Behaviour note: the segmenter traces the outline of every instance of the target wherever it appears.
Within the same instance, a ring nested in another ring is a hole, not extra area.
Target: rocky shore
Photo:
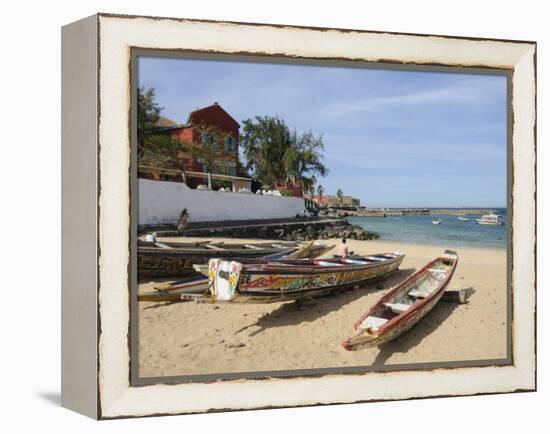
[[[178,231],[173,228],[140,228],[140,232],[156,231],[158,236],[217,237],[264,239],[276,239],[288,241],[304,241],[334,238],[344,238],[362,240],[378,239],[378,235],[368,231],[360,226],[351,224],[344,218],[296,218],[294,219],[280,219],[264,221],[220,222],[198,223],[191,223],[184,231]]]
[[[290,231],[283,228],[274,230],[273,232],[277,237],[279,239],[291,241],[305,241],[321,239],[325,240],[331,238],[344,238],[360,240],[366,240],[377,239],[379,235],[367,231],[361,227],[356,225],[352,225],[346,222],[348,224],[340,225],[326,225],[321,227],[317,227],[313,225],[308,225],[304,228],[298,228]],[[269,235],[264,238],[271,238]]]

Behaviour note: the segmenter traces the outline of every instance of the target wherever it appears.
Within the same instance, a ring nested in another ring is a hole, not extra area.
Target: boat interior
[[[174,243],[150,242],[138,241],[138,247],[143,248],[149,248],[157,250],[162,249],[172,250],[176,251],[181,250],[188,252],[197,252],[212,251],[213,253],[217,251],[221,252],[226,251],[241,251],[245,252],[258,251],[274,252],[275,251],[287,250],[298,247],[292,244],[267,243],[255,244],[224,244],[223,242],[215,243]]]
[[[368,264],[386,261],[404,255],[397,251],[396,253],[386,253],[373,255],[363,256],[355,256],[342,258],[338,258],[327,260],[320,260],[314,261],[314,265],[325,266],[331,266],[354,265],[364,265]]]
[[[274,244],[242,245],[244,244],[227,244],[223,245],[213,244],[207,244],[184,246],[172,247],[158,242],[156,243],[149,243],[149,245],[140,244],[139,247],[143,249],[147,249],[159,251],[164,249],[176,252],[205,252],[212,251],[213,256],[217,252],[244,252],[260,252],[273,253],[295,249],[298,247],[290,245],[287,246]]]
[[[354,265],[366,265],[390,260],[403,255],[403,253],[397,252],[393,253],[387,253],[365,256],[356,256],[343,258],[329,259],[307,259],[285,260],[266,262],[258,265],[266,265],[272,267],[288,267],[297,266],[336,267]],[[261,262],[261,259],[254,261],[247,261],[250,263]]]
[[[382,326],[392,319],[407,312],[417,304],[439,289],[451,271],[456,258],[448,257],[444,255],[433,262],[427,270],[417,276],[417,278],[402,287],[387,299],[380,301],[358,327],[363,330],[377,331]]]

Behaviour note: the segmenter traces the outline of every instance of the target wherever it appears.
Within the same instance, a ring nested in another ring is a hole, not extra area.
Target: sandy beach
[[[454,249],[459,253],[459,264],[449,288],[456,289],[473,287],[474,291],[467,304],[458,304],[441,301],[417,326],[399,338],[381,347],[349,352],[342,349],[341,342],[354,334],[353,322],[393,286],[443,252],[443,246],[417,245],[385,241],[362,241],[348,240],[350,251],[367,254],[395,251],[404,251],[406,256],[399,270],[383,282],[315,299],[304,304],[294,302],[250,305],[139,302],[139,376],[147,377],[188,375],[364,366],[385,366],[398,364],[497,359],[506,358],[506,249],[463,247]],[[146,280],[139,284],[138,292],[151,291],[157,282]],[[339,240],[324,240],[325,243],[338,244]],[[238,242],[234,239],[211,239]],[[189,237],[176,240],[195,240]]]

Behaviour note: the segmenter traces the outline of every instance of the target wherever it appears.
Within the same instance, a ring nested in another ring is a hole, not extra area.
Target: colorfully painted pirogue
[[[182,301],[181,293],[194,294],[205,294],[209,291],[208,264],[194,264],[193,267],[197,272],[197,274],[189,275],[174,282],[160,284],[155,286],[155,291],[138,294],[138,301],[157,302],[169,302]],[[329,245],[315,241],[306,244],[300,248],[269,255],[262,258],[238,258],[232,259],[244,263],[262,263],[267,259],[272,261],[278,259],[313,259],[326,253],[334,248],[334,245]]]
[[[458,263],[458,256],[456,252],[447,250],[439,257],[427,264],[420,270],[398,285],[383,297],[363,315],[359,319],[354,325],[355,329],[359,330],[358,334],[342,343],[343,347],[348,351],[380,345],[397,337],[409,330],[429,312],[441,298],[451,279]]]
[[[327,260],[255,260],[248,263],[214,258],[209,261],[209,291],[206,295],[182,294],[182,299],[193,299],[199,302],[265,303],[287,301],[355,287],[376,279],[383,279],[397,269],[402,262],[405,254],[396,252]]]

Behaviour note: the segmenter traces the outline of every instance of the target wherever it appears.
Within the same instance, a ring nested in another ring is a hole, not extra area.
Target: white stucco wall
[[[183,208],[187,208],[189,215],[189,222],[281,218],[290,218],[303,211],[305,207],[303,199],[292,197],[264,196],[260,195],[202,190],[195,190],[182,183],[138,179],[138,225],[175,223]]]

